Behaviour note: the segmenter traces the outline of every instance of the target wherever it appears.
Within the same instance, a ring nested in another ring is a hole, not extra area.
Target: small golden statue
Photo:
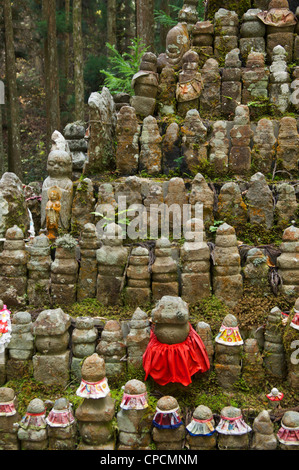
[[[60,201],[61,197],[61,192],[60,188],[56,187],[51,187],[48,191],[48,201],[46,205],[46,220],[47,236],[50,240],[54,240],[57,238],[61,205]]]

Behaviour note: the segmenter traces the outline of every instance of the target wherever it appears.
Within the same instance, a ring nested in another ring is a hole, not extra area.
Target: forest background
[[[165,51],[166,34],[170,27],[177,23],[178,13],[183,4],[182,0],[1,0],[0,9],[0,77],[5,87],[5,103],[0,105],[0,176],[6,171],[11,171],[17,174],[25,185],[33,181],[42,181],[46,176],[46,165],[51,133],[56,129],[62,132],[65,124],[80,120],[88,123],[87,100],[92,91],[101,91],[103,85],[107,85],[112,93],[126,91],[130,92],[130,81],[139,64],[141,56],[145,50],[151,50],[157,54]],[[199,0],[199,18],[203,19],[205,6],[204,0]]]

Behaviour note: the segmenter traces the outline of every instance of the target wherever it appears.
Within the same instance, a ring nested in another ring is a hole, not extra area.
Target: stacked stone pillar
[[[171,396],[166,396],[159,399],[157,403],[156,411],[153,422],[154,425],[152,433],[153,442],[154,442],[157,450],[159,451],[182,450],[185,436],[185,427],[180,416],[180,409],[177,400]]]
[[[129,106],[123,106],[117,115],[117,120],[116,133],[118,145],[116,151],[116,167],[120,174],[129,175],[135,174],[138,170],[139,152],[139,144],[140,126],[137,119],[135,109]]]
[[[27,267],[28,271],[28,288],[27,286],[28,301],[30,305],[39,306],[49,305],[50,301],[50,281],[51,265],[52,261],[50,253],[50,244],[49,240],[45,235],[41,234],[33,239],[30,244],[27,245],[27,249],[29,253],[30,257]]]
[[[69,401],[65,398],[58,398],[55,402],[53,407],[46,419],[48,427],[47,428],[49,440],[49,450],[58,450],[62,451],[75,450],[77,442],[77,431],[76,424]]]
[[[181,276],[182,282],[182,290],[181,297],[190,304],[195,303],[199,300],[209,297],[210,295],[211,284],[210,279],[210,251],[206,241],[203,223],[200,219],[192,219],[187,222],[185,236],[186,240],[180,251],[180,257],[182,265],[182,272]]]
[[[51,296],[53,305],[59,305],[72,304],[76,301],[76,297],[78,273],[78,262],[76,256],[76,247],[77,241],[68,235],[62,237],[57,239],[56,244],[55,259],[51,266]]]
[[[161,299],[165,295],[177,296],[179,294],[178,273],[178,267],[176,261],[173,259],[172,254],[171,244],[169,240],[162,237],[156,241],[155,256],[155,260],[152,266],[152,297],[154,301]]]
[[[204,450],[215,450],[217,441],[217,434],[215,431],[215,423],[212,411],[207,407],[203,405],[199,405],[193,412],[193,416],[191,421],[186,428],[188,433],[186,437],[191,451]]]
[[[150,450],[151,438],[151,434],[150,429],[152,416],[148,414],[147,392],[145,384],[138,380],[134,379],[127,382],[124,387],[124,391],[120,408],[117,414],[117,421],[119,433],[118,436],[119,443],[118,450]]]
[[[20,450],[20,443],[17,436],[17,429],[16,425],[20,419],[19,414],[17,410],[17,406],[18,402],[14,390],[8,387],[1,387],[0,390],[0,449],[5,451]]]
[[[32,357],[35,351],[34,338],[32,331],[32,320],[30,312],[17,312],[12,316],[11,323],[11,327],[12,329],[10,342],[7,347],[9,355],[6,368],[7,375],[7,379],[19,378],[27,374],[31,371],[32,363]]]
[[[31,400],[27,408],[26,413],[19,424],[18,434],[18,438],[21,444],[21,450],[31,450],[43,451],[48,449],[48,435],[46,419],[46,410],[45,403],[40,398],[36,398]]]
[[[75,323],[71,338],[72,354],[71,370],[78,380],[81,380],[81,366],[82,360],[86,357],[91,356],[95,352],[96,348],[96,344],[98,337],[98,332],[94,325],[94,320],[90,317],[79,317],[75,319]]]
[[[234,125],[230,132],[231,142],[231,147],[229,157],[229,167],[234,175],[243,175],[249,172],[251,167],[251,139],[253,136],[253,132],[250,125],[250,117],[249,108],[245,105],[236,106],[235,112]]]
[[[213,253],[214,262],[213,271],[213,292],[216,297],[230,307],[235,306],[243,293],[243,281],[241,273],[241,262],[235,230],[234,228],[226,223],[219,226],[216,232],[215,247]]]
[[[278,307],[274,307],[269,314],[265,327],[264,340],[265,338],[264,347],[264,366],[268,374],[272,377],[281,379],[285,378],[287,373],[286,360],[283,342],[282,311]]]
[[[281,254],[277,259],[278,274],[280,275],[282,281],[279,286],[279,290],[283,293],[289,296],[298,295],[299,293],[299,270],[297,265],[299,241],[299,229],[294,226],[290,226],[284,230],[280,247]]]
[[[50,386],[58,385],[64,387],[68,384],[69,378],[70,358],[69,341],[70,337],[69,328],[71,324],[71,319],[69,315],[65,314],[61,308],[45,310],[39,314],[36,320],[33,324],[32,331],[35,337],[36,354],[32,357],[33,363],[33,373],[36,380]]]
[[[136,369],[142,369],[142,360],[150,338],[150,327],[149,320],[147,314],[138,307],[133,314],[129,324],[130,331],[126,337],[127,357],[127,369],[133,371]]]
[[[223,322],[215,341],[215,358],[214,365],[218,383],[224,390],[232,390],[235,384],[239,379],[241,375],[241,357],[243,350],[243,341],[240,334],[236,317],[229,313],[223,320]]]
[[[95,298],[97,289],[97,266],[96,251],[100,246],[100,242],[98,238],[95,225],[90,223],[84,225],[84,226],[79,243],[80,249],[80,268],[78,277],[77,298],[79,302],[87,298]]]
[[[121,325],[118,321],[114,320],[110,320],[106,322],[106,323],[102,332],[100,340],[96,348],[97,353],[104,358],[105,364],[106,374],[108,378],[112,378],[116,379],[122,376],[126,371],[126,347]]]
[[[96,253],[98,266],[97,287],[97,300],[104,305],[116,305],[121,303],[121,295],[124,284],[125,276],[125,270],[129,253],[128,248],[123,246],[122,235],[122,231],[120,226],[115,224],[109,224],[104,228],[103,245]]]
[[[1,274],[0,279],[0,297],[6,305],[19,307],[26,305],[27,285],[27,264],[29,256],[25,248],[25,244],[23,231],[15,225],[6,231],[2,254],[1,252],[0,257]]]
[[[115,402],[111,397],[108,383],[106,377],[105,364],[104,359],[95,353],[85,359],[82,366],[82,379],[79,387],[76,392],[78,396],[83,398],[83,401],[76,410],[75,415],[78,425],[79,433],[81,441],[77,448],[79,450],[115,450],[115,436],[112,422],[115,415]]]
[[[222,71],[221,97],[222,107],[221,105],[222,114],[230,120],[234,116],[236,107],[241,103],[241,93],[242,89],[241,76],[241,69],[240,50],[236,48],[227,53],[225,57],[225,66]]]
[[[151,291],[150,287],[151,279],[151,275],[149,267],[149,252],[146,247],[138,246],[133,248],[130,255],[129,264],[127,271],[126,302],[130,305],[137,307],[138,306],[143,306],[149,304],[151,297]]]
[[[239,21],[238,14],[234,11],[230,11],[223,8],[221,8],[215,13],[214,20],[215,35],[214,40],[214,51],[215,57],[220,63],[222,66],[226,55],[228,52],[238,47]]]

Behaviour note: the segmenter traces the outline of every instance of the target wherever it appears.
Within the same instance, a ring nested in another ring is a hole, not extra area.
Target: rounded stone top
[[[131,255],[136,256],[148,256],[149,254],[148,249],[146,247],[138,246],[132,249]]]
[[[283,234],[282,239],[285,243],[285,241],[290,241],[290,242],[299,240],[299,228],[298,228],[294,226],[289,226],[291,227],[286,228]]]
[[[220,235],[235,235],[235,231],[234,227],[229,225],[230,224],[224,223],[218,227],[217,232],[216,231],[217,236]]]
[[[291,428],[295,428],[299,427],[299,412],[293,411],[287,411],[284,415],[282,419],[282,423],[286,426]]]
[[[227,314],[223,320],[223,325],[227,327],[234,327],[238,326],[238,322],[236,317],[234,315],[230,314]]]
[[[289,9],[289,5],[288,0],[271,0],[268,6],[268,10],[275,9]]]
[[[130,395],[137,395],[142,394],[146,392],[146,387],[144,383],[136,379],[132,379],[127,382],[124,387],[124,392]]]
[[[26,324],[31,323],[32,319],[31,315],[29,312],[23,311],[25,312],[18,312],[13,315],[12,319],[12,323],[17,324]]]
[[[13,400],[15,396],[15,393],[13,389],[8,387],[1,387],[0,390],[0,402],[2,403],[6,403]]]
[[[109,320],[105,323],[104,330],[109,331],[117,331],[121,330],[121,327],[118,321],[116,320]]]
[[[295,302],[294,306],[295,310],[299,311],[299,297],[298,297]]]
[[[78,317],[76,320],[76,328],[81,330],[86,329],[92,329],[94,325],[94,323],[93,318],[89,317]]]
[[[190,49],[184,54],[182,59],[183,61],[183,63],[190,62],[198,63],[199,61],[199,55],[194,51]]]
[[[200,119],[200,115],[197,109],[190,109],[186,114],[185,121],[196,119]]]
[[[179,324],[184,324],[188,322],[189,318],[189,309],[188,305],[181,297],[169,296],[163,296],[158,302],[156,306],[152,311],[152,319],[154,323]]]
[[[9,240],[22,240],[24,239],[24,235],[22,230],[21,229],[21,228],[16,225],[13,226],[6,231],[5,238]]]
[[[233,418],[238,417],[242,415],[242,413],[240,409],[232,406],[226,406],[228,407],[224,407],[221,411],[221,415],[226,418]]]
[[[258,9],[248,9],[243,15],[242,20],[245,21],[251,21],[256,20],[256,17],[259,12],[260,14],[262,10]]]
[[[164,237],[159,238],[156,242],[156,248],[169,248],[171,247],[171,243],[169,239]]]
[[[96,227],[95,225],[91,223],[88,223],[84,225],[83,230],[83,234],[84,232],[91,233],[96,233]]]
[[[27,408],[27,412],[30,413],[36,414],[45,412],[45,406],[44,402],[40,399],[38,398],[34,398],[29,404]]]
[[[51,309],[42,311],[38,316],[36,320],[33,324],[33,333],[37,335],[44,336],[55,336],[64,334],[67,331],[71,324],[71,318],[67,313],[66,315],[60,307],[56,309]]]
[[[135,311],[132,316],[132,320],[147,320],[148,318],[148,317],[147,313],[142,310],[138,307]]]
[[[69,408],[69,402],[66,398],[62,397],[62,398],[57,399],[54,404],[53,408],[56,410],[64,410]]]
[[[154,63],[155,65],[157,62],[157,56],[152,52],[145,52],[142,57],[141,59],[142,63],[143,61],[150,62]]]
[[[193,414],[193,417],[196,419],[203,419],[201,420],[207,419],[211,419],[213,416],[213,414],[209,407],[203,405],[199,405],[195,410]]]
[[[161,398],[160,398],[157,403],[157,408],[162,411],[167,411],[175,409],[179,406],[177,401],[174,397],[170,396],[165,396]]]
[[[104,359],[101,357],[96,353],[95,353],[85,359],[82,365],[81,371],[82,375],[82,378],[88,382],[95,382],[99,381],[105,377],[106,372]]]

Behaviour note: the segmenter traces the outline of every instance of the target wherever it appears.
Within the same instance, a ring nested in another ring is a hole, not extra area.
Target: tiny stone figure
[[[46,205],[46,225],[48,233],[47,237],[51,240],[55,240],[57,238],[59,222],[59,218],[61,207],[60,198],[61,200],[61,192],[59,188],[53,187],[48,190],[48,201]]]
[[[284,396],[284,394],[274,387],[269,394],[266,395],[266,396],[271,403],[271,407],[273,408],[279,407],[280,403]]]

